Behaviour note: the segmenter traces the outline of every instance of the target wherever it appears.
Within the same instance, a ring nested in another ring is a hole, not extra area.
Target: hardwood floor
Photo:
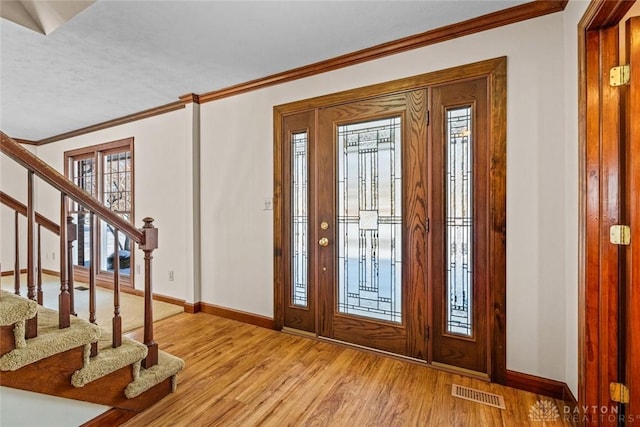
[[[557,422],[546,421],[545,425],[572,425],[564,419],[564,402],[383,356],[311,339],[274,331],[203,313],[192,314],[184,313],[156,322],[155,339],[163,349],[184,359],[187,367],[178,377],[178,390],[123,425],[130,426],[342,426],[542,426],[542,421],[529,420],[529,409],[540,400],[556,403],[560,416]],[[453,383],[505,396],[506,409],[502,410],[450,396]],[[141,338],[142,330],[129,333],[130,337]]]

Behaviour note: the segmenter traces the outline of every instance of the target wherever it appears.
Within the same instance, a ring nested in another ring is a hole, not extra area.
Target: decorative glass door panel
[[[401,117],[394,117],[360,123],[341,125],[337,128],[337,153],[338,175],[337,202],[338,312],[402,324],[402,216]]]
[[[310,220],[315,234],[316,255],[312,261],[318,278],[319,320],[319,335],[330,338],[422,359],[427,357],[426,324],[426,264],[425,253],[408,247],[409,238],[418,247],[426,248],[425,213],[426,188],[424,181],[425,169],[417,166],[416,160],[408,157],[410,152],[417,155],[420,162],[426,157],[426,91],[416,91],[337,106],[320,110],[318,120],[318,142],[315,153],[316,181],[314,188],[317,220]],[[407,193],[416,201],[405,210]]]

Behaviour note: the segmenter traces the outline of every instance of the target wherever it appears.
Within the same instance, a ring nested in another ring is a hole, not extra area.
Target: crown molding
[[[382,44],[305,66],[225,88],[200,95],[200,102],[204,103],[275,85],[327,72],[384,57],[461,37],[564,10],[569,0],[537,0],[531,2],[461,22],[438,28],[422,33]]]
[[[147,118],[183,108],[190,103],[200,104],[315,75],[434,44],[538,17],[564,10],[569,0],[536,0],[531,2],[461,22],[438,28],[422,33],[385,43],[330,59],[217,90],[198,95],[193,93],[179,96],[179,101],[94,125],[36,141],[16,140],[22,143],[38,146]]]
[[[89,133],[120,125],[147,118],[162,114],[181,109],[185,107],[186,102],[182,100],[156,107],[136,113],[83,128],[36,141],[35,144],[39,146]]]
[[[179,100],[185,104],[185,105],[191,103],[200,104],[200,100],[199,95],[198,95],[194,93],[188,93],[190,94],[186,94],[179,97]]]

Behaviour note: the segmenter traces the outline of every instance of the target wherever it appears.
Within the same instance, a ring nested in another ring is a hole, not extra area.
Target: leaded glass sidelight
[[[80,205],[72,201],[69,215],[73,218],[73,222],[78,225],[78,237],[77,244],[73,245],[73,251],[72,255],[74,265],[86,267],[90,265],[89,226],[89,213]],[[73,160],[71,164],[71,180],[81,189],[94,197],[97,193],[96,174],[96,167],[94,157],[82,158],[84,159]]]
[[[296,306],[306,307],[308,303],[308,276],[307,272],[308,254],[308,180],[307,169],[308,147],[308,137],[307,132],[291,133],[291,226],[292,234],[291,238],[292,256],[291,262],[292,274],[291,303]]]
[[[337,149],[338,177],[337,195],[338,245],[338,312],[398,323],[402,323],[402,193],[401,158],[401,118],[395,117],[360,123],[337,126],[338,145]]]
[[[473,336],[472,307],[473,286],[472,273],[473,200],[472,189],[472,106],[447,109],[446,116],[447,142],[446,149],[447,162],[446,175],[446,231],[447,271],[447,333],[469,336]]]
[[[132,213],[132,152],[127,150],[104,154],[102,164],[102,198],[105,206],[130,222]],[[132,246],[130,238],[123,233],[117,233],[118,237],[116,242],[115,228],[101,221],[101,238],[102,270],[113,271],[115,267],[114,259],[115,253],[115,245],[118,245],[119,253],[119,270],[122,275],[130,275]]]

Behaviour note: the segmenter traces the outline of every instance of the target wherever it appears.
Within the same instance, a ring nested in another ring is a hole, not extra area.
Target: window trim
[[[97,171],[96,177],[96,194],[91,194],[103,204],[103,167],[102,163],[104,155],[119,151],[128,150],[131,154],[131,208],[129,221],[133,224],[135,223],[135,161],[134,138],[131,137],[122,139],[79,148],[64,152],[64,173],[67,178],[72,180],[72,164],[74,160],[80,160],[90,158],[95,159]],[[132,247],[130,251],[130,275],[120,275],[120,283],[125,286],[135,289],[135,248]],[[96,281],[98,285],[109,288],[113,288],[113,273],[103,270],[99,264],[96,270]],[[88,281],[89,275],[89,268],[78,265],[74,265],[74,274],[79,280]],[[98,242],[97,246],[98,250],[97,258],[101,261],[100,248],[100,233],[98,230]],[[71,200],[67,208],[68,213],[71,209]]]

